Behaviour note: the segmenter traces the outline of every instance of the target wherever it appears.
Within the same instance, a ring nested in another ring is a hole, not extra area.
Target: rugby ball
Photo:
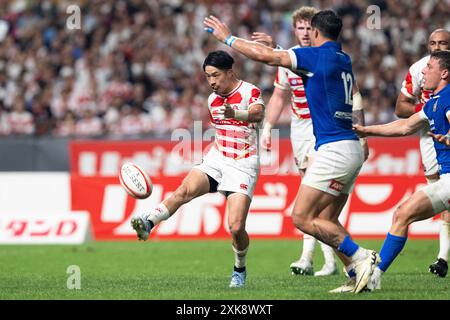
[[[122,165],[119,174],[119,179],[122,186],[129,195],[137,199],[143,199],[147,198],[151,195],[152,191],[152,183],[149,177],[142,168],[137,165],[129,162]]]

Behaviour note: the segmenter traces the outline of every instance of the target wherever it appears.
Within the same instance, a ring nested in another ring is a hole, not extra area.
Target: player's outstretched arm
[[[231,32],[227,25],[214,16],[211,16],[204,19],[205,30],[213,35],[218,41],[223,42],[244,55],[253,60],[265,63],[266,64],[274,66],[283,66],[291,69],[292,65],[290,57],[287,51],[281,50],[275,50],[258,42],[250,41],[240,38],[232,36]]]
[[[428,120],[423,119],[420,115],[416,113],[407,119],[401,119],[384,125],[362,126],[357,124],[353,125],[353,129],[360,137],[375,136],[395,137],[411,135],[420,129]]]

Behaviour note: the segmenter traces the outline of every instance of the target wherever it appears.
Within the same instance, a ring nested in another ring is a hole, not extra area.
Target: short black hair
[[[334,41],[338,40],[342,27],[342,20],[334,11],[330,10],[324,10],[320,11],[314,15],[311,21],[311,26],[319,30],[323,36]]]
[[[205,59],[203,65],[203,71],[205,71],[206,66],[212,66],[217,68],[218,69],[223,70],[227,70],[232,69],[232,66],[234,62],[234,60],[231,56],[231,55],[224,51],[220,50],[216,51],[214,51],[209,53]]]
[[[441,70],[444,69],[448,70],[450,73],[450,50],[440,50],[432,53],[431,52],[430,58],[435,58],[439,60],[439,66]]]

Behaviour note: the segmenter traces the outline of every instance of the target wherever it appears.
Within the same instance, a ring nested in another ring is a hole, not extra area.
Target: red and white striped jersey
[[[224,156],[235,159],[247,158],[254,155],[258,156],[258,142],[257,133],[260,123],[253,123],[232,119],[227,119],[221,120],[214,116],[216,108],[222,107],[225,103],[229,104],[232,108],[242,110],[247,110],[253,105],[264,105],[260,89],[249,83],[241,80],[235,89],[231,93],[226,96],[222,96],[212,93],[208,99],[208,105],[210,116],[210,120],[213,126],[216,130],[215,141],[215,148],[221,152]]]
[[[33,134],[35,129],[35,127],[32,114],[26,111],[19,112],[15,111],[14,111],[9,114],[7,121],[8,121],[8,126],[10,127],[11,133],[16,134]]]
[[[295,137],[296,140],[309,140],[314,139],[311,116],[306,96],[305,89],[302,78],[291,70],[283,67],[279,67],[277,73],[276,78],[274,82],[274,86],[282,90],[290,90],[291,94],[291,136]]]
[[[430,58],[429,54],[412,65],[409,69],[405,79],[402,84],[401,92],[408,97],[413,99],[417,99],[419,103],[417,109],[416,107],[416,112],[420,111],[425,103],[429,100],[432,92],[431,90],[423,90],[423,76],[422,71],[426,66]]]

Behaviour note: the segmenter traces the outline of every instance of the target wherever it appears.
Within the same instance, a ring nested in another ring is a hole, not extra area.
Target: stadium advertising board
[[[129,224],[132,215],[152,208],[173,192],[193,165],[192,159],[210,146],[205,143],[198,148],[197,155],[184,153],[177,142],[162,141],[136,142],[87,142],[79,141],[71,144],[71,206],[72,210],[85,210],[90,212],[95,239],[101,240],[124,239],[135,239],[135,234]],[[371,156],[365,164],[351,196],[341,216],[341,222],[354,236],[369,237],[384,237],[390,226],[393,212],[400,203],[425,183],[421,167],[418,140],[414,138],[404,139],[374,139],[370,140]],[[295,168],[289,140],[285,139],[269,154],[263,154],[261,174],[258,181],[247,222],[247,230],[252,237],[272,237],[295,238],[301,233],[293,226],[290,215],[300,180]],[[229,237],[226,221],[225,198],[219,193],[203,196],[182,207],[172,218],[160,224],[153,233],[153,237],[164,239],[176,239],[214,237],[221,238]],[[150,175],[154,185],[153,194],[146,200],[136,200],[127,195],[120,185],[117,175],[121,164],[127,161],[135,162],[145,169]],[[410,227],[410,237],[435,237],[440,227],[436,218],[416,223]],[[269,164],[268,157],[277,158],[275,166]]]

